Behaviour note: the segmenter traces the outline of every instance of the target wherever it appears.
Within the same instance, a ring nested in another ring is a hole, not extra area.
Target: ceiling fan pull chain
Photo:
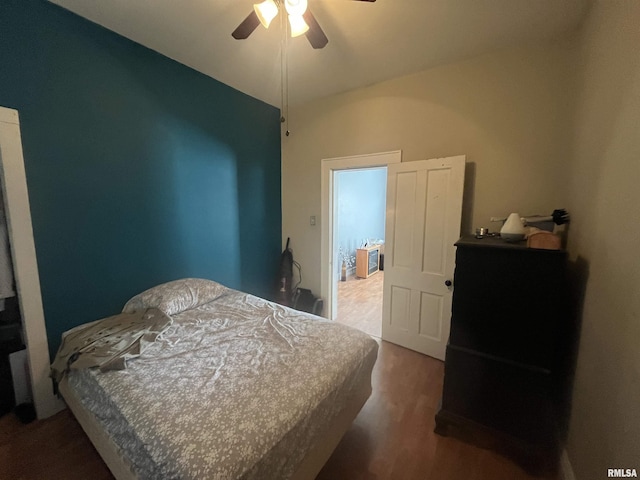
[[[285,50],[284,46],[285,44],[285,37],[286,33],[284,31],[285,26],[281,14],[280,19],[280,50],[281,72],[281,115],[280,119],[281,123],[285,122],[284,112],[285,94],[284,78]]]
[[[286,81],[285,84],[285,108],[286,130],[285,135],[288,136],[290,135],[289,126],[289,73],[288,69],[289,65],[288,56],[288,52],[289,36],[287,31],[285,31],[285,68],[285,77]],[[288,22],[285,22],[286,27],[288,28]]]
[[[285,15],[280,15],[281,27],[281,119],[280,117],[281,123],[284,123],[286,137],[290,135],[288,116],[288,79],[288,23]]]

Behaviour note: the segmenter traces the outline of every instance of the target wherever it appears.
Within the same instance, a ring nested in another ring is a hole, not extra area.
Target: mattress
[[[225,289],[214,299],[171,315],[172,325],[136,359],[129,361],[126,370],[103,372],[97,369],[70,370],[66,379],[66,397],[71,397],[99,427],[134,478],[147,479],[235,479],[292,478],[308,460],[310,451],[326,450],[325,442],[337,420],[346,418],[344,412],[351,412],[350,421],[370,391],[370,375],[377,356],[377,343],[362,332],[231,289]]]

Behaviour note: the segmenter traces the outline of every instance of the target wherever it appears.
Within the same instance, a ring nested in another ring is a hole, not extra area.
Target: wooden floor
[[[443,366],[442,362],[385,342],[381,342],[378,360],[373,373],[373,394],[319,475],[318,480],[380,480],[384,479],[429,480],[556,480],[555,477],[531,477],[512,462],[492,452],[466,444],[452,438],[441,437],[433,433],[435,414],[441,393],[443,378]],[[0,418],[0,480],[58,479],[71,480],[112,480],[111,475],[70,413],[63,411],[49,419],[22,426],[12,414]]]
[[[44,421],[38,421],[23,426],[12,413],[0,418],[0,479],[5,480],[38,480],[42,479],[79,480],[113,480],[112,475],[97,453],[79,425],[69,411],[65,410]]]
[[[335,321],[351,326],[375,337],[381,338],[383,288],[384,272],[380,271],[365,279],[349,276],[345,282],[338,282],[338,310]]]
[[[434,418],[441,395],[444,371],[442,362],[392,344],[382,341],[373,376],[373,394],[319,475],[317,480],[342,479],[356,480],[393,479],[438,480],[515,480],[536,479],[555,480],[555,477],[536,477],[528,475],[513,462],[491,451],[475,447],[452,438],[442,437],[434,433]]]

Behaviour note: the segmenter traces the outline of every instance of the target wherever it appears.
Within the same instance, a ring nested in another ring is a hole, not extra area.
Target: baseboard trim
[[[565,448],[562,453],[560,461],[560,466],[561,470],[562,480],[576,480],[568,454]]]

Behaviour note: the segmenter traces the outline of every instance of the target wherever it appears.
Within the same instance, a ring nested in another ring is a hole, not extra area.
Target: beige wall
[[[468,178],[462,228],[466,233],[480,226],[499,228],[498,224],[489,224],[489,217],[518,212],[522,215],[547,214],[566,205],[567,161],[570,107],[568,58],[572,53],[570,40],[514,49],[437,68],[307,104],[290,110],[290,137],[283,137],[283,242],[290,235],[295,258],[302,266],[305,286],[320,294],[321,197],[320,190],[321,159],[402,149],[404,161],[466,154]],[[318,218],[317,226],[308,225],[311,214]]]
[[[304,286],[320,292],[320,159],[401,149],[404,161],[465,154],[473,174],[467,183],[463,229],[489,225],[488,217],[517,211],[523,214],[551,212],[554,208],[567,207],[573,218],[568,236],[571,258],[584,268],[586,282],[581,337],[568,442],[569,457],[578,480],[607,478],[606,468],[636,468],[640,472],[640,261],[637,246],[640,241],[640,46],[640,2],[636,0],[603,1],[597,1],[577,37],[548,44],[510,50],[434,69],[315,102],[291,110],[290,123],[291,136],[283,140],[283,237],[291,236],[296,259],[303,265]],[[318,225],[309,227],[309,215],[318,216]]]
[[[304,286],[320,292],[320,159],[401,149],[404,161],[463,154],[471,164],[463,224],[465,230],[488,225],[488,217],[517,211],[523,214],[551,212],[554,208],[567,207],[573,218],[568,236],[571,258],[584,268],[586,282],[581,337],[568,442],[569,457],[578,480],[607,478],[606,468],[636,468],[640,472],[640,263],[637,246],[640,241],[640,89],[640,4],[637,0],[601,1],[596,1],[579,35],[554,43],[510,50],[434,69],[291,109],[290,124],[291,136],[283,140],[283,237],[291,236],[296,259],[303,265]],[[309,226],[309,215],[318,216],[318,226]]]
[[[568,449],[570,459],[578,480],[607,478],[606,468],[636,468],[640,475],[640,256],[638,248],[640,241],[640,23],[640,2],[633,0],[596,2],[584,26],[576,57],[578,80],[577,88],[578,96],[570,171],[570,199],[568,204],[573,220],[568,238],[571,256],[580,259],[588,270],[578,365],[575,383]]]

